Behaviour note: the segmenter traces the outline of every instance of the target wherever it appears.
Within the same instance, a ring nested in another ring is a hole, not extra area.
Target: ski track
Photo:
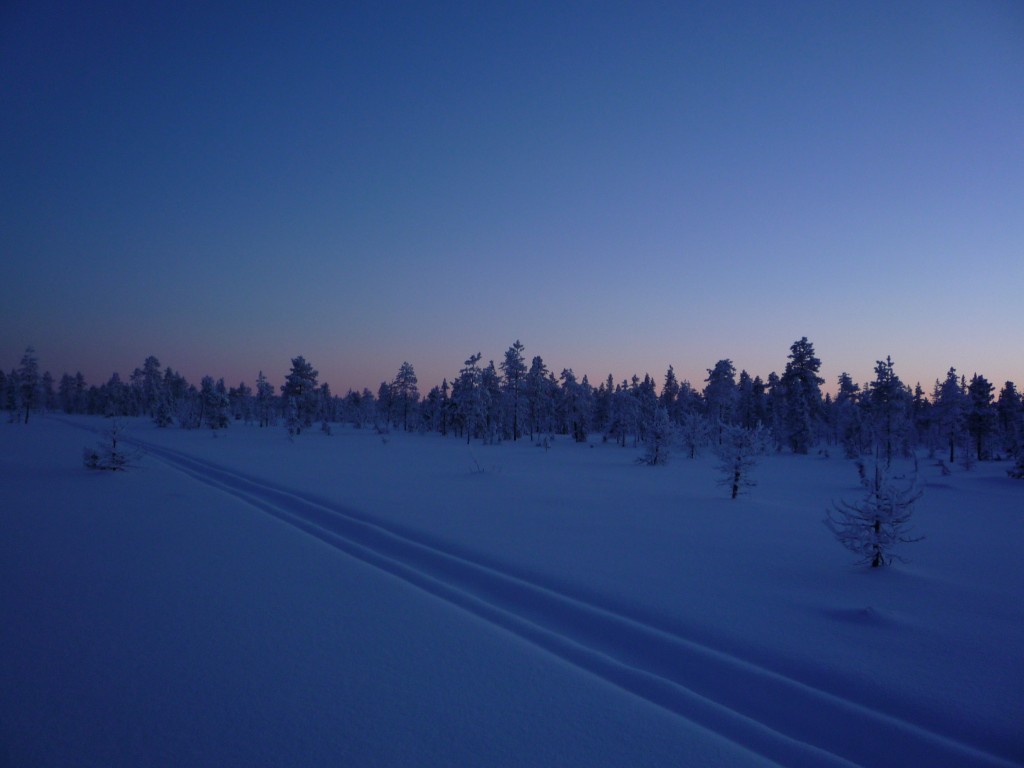
[[[407,531],[398,532],[379,522],[260,479],[251,478],[175,450],[131,438],[130,442],[195,480],[221,490],[355,558],[373,566],[508,631],[580,669],[713,732],[769,760],[787,766],[1014,766],[1018,764],[744,660],[585,600],[428,543]]]

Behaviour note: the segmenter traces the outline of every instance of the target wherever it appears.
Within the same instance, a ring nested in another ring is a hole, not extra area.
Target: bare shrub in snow
[[[855,502],[833,502],[833,508],[827,511],[826,525],[840,543],[859,557],[857,564],[869,564],[872,568],[890,564],[894,559],[904,561],[892,551],[899,544],[920,541],[922,537],[910,537],[909,523],[914,503],[922,496],[917,484],[917,468],[910,478],[891,477],[887,468],[876,462],[871,476],[864,482],[867,492],[863,498]]]

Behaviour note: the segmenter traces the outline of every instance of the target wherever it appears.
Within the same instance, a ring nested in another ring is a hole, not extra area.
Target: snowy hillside
[[[945,477],[925,459],[913,529],[925,539],[900,550],[910,562],[879,570],[856,566],[821,523],[831,502],[862,493],[851,461],[785,454],[764,458],[754,471],[758,485],[734,501],[719,487],[712,457],[674,457],[666,467],[639,466],[636,449],[557,438],[546,450],[525,441],[488,446],[442,437],[338,428],[333,436],[309,432],[290,442],[284,429],[235,425],[219,432],[158,429],[147,420],[127,421],[128,434],[144,452],[137,469],[124,473],[89,472],[82,465],[82,448],[96,443],[103,418],[52,416],[0,428],[0,760],[10,766],[446,765],[579,766],[977,766],[1024,765],[1024,482],[1007,479],[1005,464],[985,462]]]

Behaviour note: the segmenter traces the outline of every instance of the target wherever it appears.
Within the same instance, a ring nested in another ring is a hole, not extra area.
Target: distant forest
[[[381,383],[375,393],[368,389],[336,395],[304,357],[295,357],[278,392],[260,371],[253,388],[206,376],[196,386],[152,355],[124,381],[115,373],[105,384],[88,385],[81,373],[54,378],[49,372],[41,373],[35,350],[27,348],[18,368],[0,375],[0,401],[11,422],[28,422],[33,414],[52,412],[152,418],[160,427],[221,430],[235,422],[285,428],[294,436],[316,427],[329,434],[333,424],[346,423],[358,428],[428,432],[487,443],[525,439],[541,442],[561,434],[583,443],[595,436],[622,446],[647,444],[656,431],[662,440],[667,425],[674,442],[692,456],[720,439],[724,428],[764,431],[777,449],[801,454],[836,449],[852,459],[866,454],[907,455],[922,447],[953,464],[1024,456],[1024,405],[1014,382],[1006,382],[999,391],[981,374],[968,379],[952,368],[926,393],[919,383],[912,388],[900,380],[890,358],[876,363],[874,380],[857,385],[846,372],[839,376],[837,396],[821,393],[820,361],[806,336],[792,344],[782,375],[772,372],[766,379],[736,370],[730,359],[718,360],[699,389],[677,378],[670,365],[659,388],[649,375],[616,382],[611,375],[596,387],[567,368],[556,376],[537,355],[528,363],[519,340],[509,347],[500,363],[483,365],[480,353],[470,356],[456,375],[422,394],[412,365],[404,361],[393,380]]]

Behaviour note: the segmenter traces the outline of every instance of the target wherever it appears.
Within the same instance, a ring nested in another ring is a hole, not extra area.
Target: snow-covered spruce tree
[[[892,550],[900,544],[920,541],[922,537],[910,537],[909,524],[914,504],[922,495],[917,486],[916,468],[912,477],[901,482],[890,476],[888,468],[877,460],[864,483],[867,491],[863,499],[853,503],[842,501],[833,503],[833,508],[828,510],[824,523],[840,543],[859,557],[857,564],[869,564],[873,568],[891,564],[893,559],[904,560]]]
[[[732,499],[737,498],[742,489],[755,486],[756,482],[751,475],[760,456],[766,453],[769,442],[769,434],[761,425],[753,429],[747,429],[739,426],[722,424],[720,428],[721,439],[713,448],[719,460],[718,467],[721,477],[718,484],[729,487]]]
[[[133,466],[138,457],[138,452],[125,449],[123,441],[123,428],[116,418],[111,423],[110,428],[105,431],[103,439],[97,443],[96,448],[85,448],[83,456],[84,465],[90,469],[114,471],[123,471]]]
[[[637,462],[654,466],[663,465],[668,463],[672,445],[675,435],[674,425],[669,417],[666,407],[659,406],[652,421],[645,429],[645,453]]]

